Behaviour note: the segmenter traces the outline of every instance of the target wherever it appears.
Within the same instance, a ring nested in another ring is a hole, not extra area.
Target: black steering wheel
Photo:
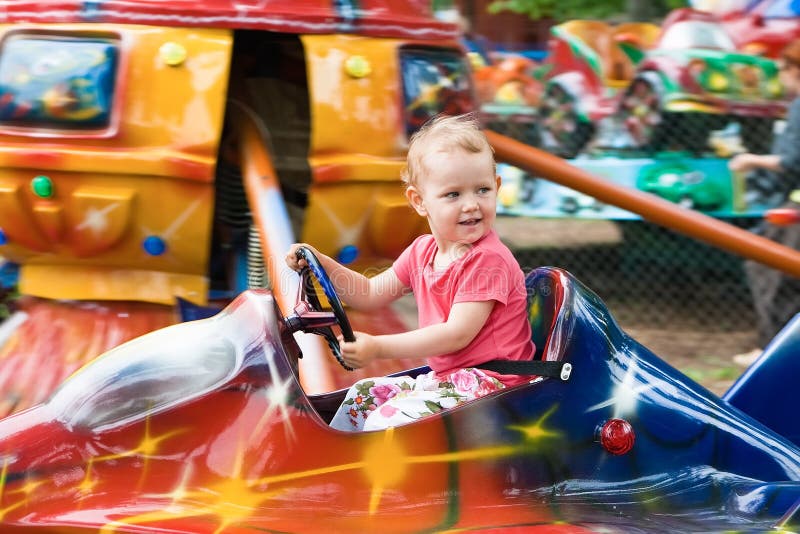
[[[298,259],[304,259],[308,266],[303,268],[300,272],[300,284],[293,314],[284,320],[291,332],[300,331],[320,335],[325,338],[334,356],[342,367],[348,371],[354,370],[344,362],[341,353],[341,348],[331,326],[338,325],[341,331],[344,340],[350,342],[355,341],[355,336],[341,301],[336,293],[328,275],[315,255],[307,247],[299,247],[296,253]],[[310,274],[314,275],[322,288],[332,312],[323,311]]]

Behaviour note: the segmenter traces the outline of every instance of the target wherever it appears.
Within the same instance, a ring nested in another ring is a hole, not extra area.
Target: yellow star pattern
[[[361,470],[369,481],[370,489],[367,510],[371,517],[379,512],[383,493],[407,480],[410,467],[415,465],[466,462],[528,454],[532,443],[557,438],[560,434],[546,428],[546,421],[558,407],[553,406],[537,420],[525,425],[511,425],[507,428],[523,433],[524,441],[516,444],[491,446],[426,455],[409,455],[394,427],[381,432],[367,434],[360,442],[361,458],[357,461],[253,478],[244,476],[247,454],[259,434],[247,431],[248,439],[240,439],[229,473],[218,478],[216,482],[199,484],[194,475],[193,463],[187,464],[173,488],[169,492],[161,494],[142,494],[142,497],[163,501],[164,505],[155,510],[109,522],[100,531],[105,534],[110,534],[129,526],[193,517],[209,516],[214,518],[217,533],[223,532],[228,526],[244,524],[260,510],[263,503],[296,488],[290,485],[275,487],[286,483],[341,472]],[[150,422],[147,418],[141,440],[131,449],[116,453],[90,458],[87,463],[85,476],[75,486],[80,500],[90,497],[101,480],[92,473],[99,463],[134,457],[144,461],[141,471],[140,487],[144,485],[148,470],[148,462],[157,456],[163,443],[173,437],[189,431],[189,428],[175,429],[157,436],[151,435]],[[16,493],[25,497],[0,510],[0,519],[10,512],[28,503],[30,495],[49,480],[28,480],[22,486],[4,494],[8,465],[7,459],[0,474],[0,500]],[[275,404],[286,405],[288,401],[286,384],[279,384],[265,394],[269,408],[264,415],[268,419],[279,411]],[[281,412],[282,423],[288,426],[290,418]]]

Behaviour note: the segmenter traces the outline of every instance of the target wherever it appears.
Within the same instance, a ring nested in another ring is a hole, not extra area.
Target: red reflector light
[[[770,223],[779,226],[786,226],[800,222],[800,211],[793,208],[776,208],[767,210],[764,217]]]
[[[610,419],[603,424],[599,431],[599,440],[604,449],[611,454],[616,455],[621,455],[630,451],[633,447],[635,439],[635,435],[632,425],[628,422],[622,419]]]

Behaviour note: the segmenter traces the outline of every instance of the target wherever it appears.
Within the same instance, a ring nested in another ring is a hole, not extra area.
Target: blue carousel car
[[[302,294],[294,311],[285,318],[269,291],[247,291],[215,317],[167,327],[113,349],[70,377],[47,402],[0,421],[0,527],[1,531],[189,533],[318,532],[649,532],[791,531],[799,526],[796,511],[800,503],[800,419],[793,412],[798,322],[786,329],[724,398],[719,398],[674,369],[620,330],[601,300],[565,270],[538,268],[527,277],[531,322],[544,376],[413,423],[382,431],[351,433],[334,430],[327,424],[346,391],[307,396],[297,379],[299,348],[292,335],[297,329],[319,333],[336,342],[330,329],[337,322],[347,331],[347,318],[323,270],[311,262],[333,310],[323,312],[313,291]]]

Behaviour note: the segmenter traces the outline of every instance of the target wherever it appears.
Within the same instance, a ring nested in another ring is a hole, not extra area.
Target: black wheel
[[[619,103],[618,114],[634,144],[640,148],[658,150],[663,142],[661,136],[664,131],[664,116],[660,96],[650,79],[643,77],[634,80],[626,91],[624,96]]]
[[[586,146],[595,134],[595,128],[593,124],[582,119],[577,112],[577,103],[575,97],[558,84],[552,84],[548,88],[539,110],[541,142],[545,149],[561,157],[569,159],[577,156]]]
[[[692,112],[663,112],[660,124],[653,129],[652,136],[644,148],[652,151],[673,150],[684,150],[698,156],[709,151],[709,141],[711,132],[724,127],[724,116]]]
[[[774,118],[768,117],[739,117],[740,131],[740,135],[742,143],[748,152],[758,154],[765,154],[770,152],[773,139],[773,132]]]

